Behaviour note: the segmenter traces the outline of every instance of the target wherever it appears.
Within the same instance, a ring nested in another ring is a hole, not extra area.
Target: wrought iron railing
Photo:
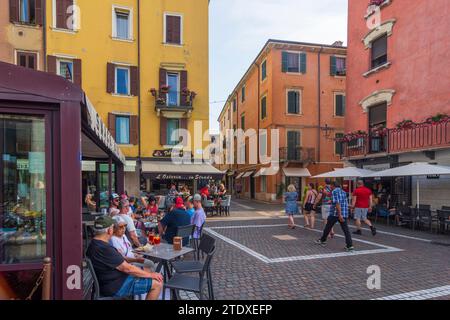
[[[196,93],[192,91],[175,91],[159,90],[151,89],[150,92],[155,99],[155,104],[157,108],[171,108],[169,107],[178,108],[193,108],[193,103],[196,96]]]

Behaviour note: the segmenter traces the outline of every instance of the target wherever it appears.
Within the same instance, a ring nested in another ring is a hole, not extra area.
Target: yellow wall
[[[209,111],[208,28],[208,0],[157,0],[141,1],[141,36],[141,57],[140,62],[141,80],[140,84],[141,96],[141,157],[146,158],[151,157],[154,150],[162,149],[160,142],[160,122],[155,110],[155,100],[149,92],[150,88],[159,88],[159,70],[161,63],[177,63],[185,64],[185,68],[188,72],[188,88],[198,93],[194,103],[194,110],[188,126],[193,137],[193,120],[203,120],[203,131],[209,128]],[[52,0],[47,0],[47,26],[47,55],[68,55],[82,60],[82,86],[106,124],[108,112],[127,112],[133,115],[138,115],[138,97],[116,97],[106,92],[106,66],[108,62],[125,63],[138,66],[138,31],[137,6],[138,0],[75,0],[81,11],[80,28],[77,32],[65,32],[53,29]],[[128,7],[133,9],[133,42],[112,40],[112,5]],[[183,14],[183,46],[169,46],[163,44],[163,22],[164,12],[179,13]],[[127,157],[138,157],[138,146],[120,146]],[[205,140],[204,146],[210,144]]]

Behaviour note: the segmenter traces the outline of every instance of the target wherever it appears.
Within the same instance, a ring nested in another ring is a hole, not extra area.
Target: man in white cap
[[[127,262],[133,264],[137,266],[146,268],[148,272],[149,271],[154,271],[156,268],[153,262],[133,253],[133,249],[131,243],[125,234],[127,226],[127,222],[121,215],[113,217],[114,223],[114,228],[113,235],[111,238],[110,243],[124,258]]]

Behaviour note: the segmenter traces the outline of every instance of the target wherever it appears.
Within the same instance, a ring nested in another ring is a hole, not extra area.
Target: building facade
[[[78,0],[2,0],[0,40],[0,45],[6,47],[1,52],[0,60],[17,64],[16,51],[35,52],[38,60],[37,68],[60,75],[82,87],[93,103],[127,158],[125,178],[125,187],[129,194],[139,195],[139,190],[155,191],[150,177],[146,174],[147,162],[171,160],[169,149],[182,142],[184,152],[200,159],[203,155],[203,150],[209,143],[208,138],[195,144],[194,133],[194,123],[201,127],[197,135],[209,129],[209,109],[208,0],[193,0],[188,2],[175,0],[104,0],[100,1]],[[93,171],[102,171],[85,160],[84,164],[83,182],[89,186]],[[35,20],[26,24],[20,21],[22,15],[27,18],[26,9],[34,12]],[[173,132],[178,129],[187,129],[192,138],[175,136]],[[22,30],[23,37],[18,36]]]
[[[348,106],[346,117],[346,135],[344,139],[344,158],[361,168],[381,170],[417,161],[436,163],[446,165],[450,164],[450,81],[450,54],[448,49],[450,24],[450,3],[444,0],[411,2],[400,0],[385,0],[369,5],[369,1],[349,0],[349,20],[347,96]],[[385,189],[392,194],[392,205],[404,203],[411,205],[416,202],[415,179],[398,177],[373,182],[380,189]],[[443,177],[430,177],[421,179],[425,191],[423,203],[429,204],[438,209],[445,203],[450,185],[450,180]]]
[[[224,141],[223,159],[229,158],[225,167],[233,178],[229,185],[240,185],[244,197],[265,201],[279,201],[288,184],[295,184],[300,191],[309,181],[318,182],[309,177],[343,166],[340,160],[341,146],[335,142],[335,138],[344,132],[344,121],[346,98],[345,90],[346,48],[340,43],[326,45],[274,40],[269,40],[229,97],[219,118],[222,135],[226,136],[225,130],[229,128],[246,131],[246,143],[240,143],[235,137],[233,142]],[[274,151],[279,154],[280,165],[278,170],[267,169],[270,165],[263,156],[271,157]],[[253,141],[262,156],[255,155],[249,148]],[[274,129],[278,130],[278,137],[271,134]],[[234,164],[230,164],[231,157]]]

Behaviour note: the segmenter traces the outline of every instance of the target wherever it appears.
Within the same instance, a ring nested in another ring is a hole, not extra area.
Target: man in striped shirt
[[[321,239],[320,239],[315,242],[323,246],[326,245],[327,238],[333,227],[338,221],[345,235],[346,243],[345,251],[353,251],[354,249],[350,232],[348,226],[347,222],[349,215],[349,206],[348,202],[347,195],[342,189],[340,183],[336,181],[334,184],[334,188],[332,192],[332,198],[331,211]]]

